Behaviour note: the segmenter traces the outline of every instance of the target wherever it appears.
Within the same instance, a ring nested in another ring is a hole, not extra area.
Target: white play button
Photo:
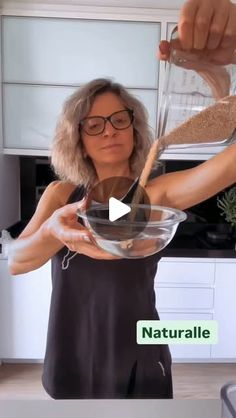
[[[96,184],[93,188],[89,190],[87,200],[92,204],[88,204],[86,210],[86,215],[87,221],[96,235],[104,238],[104,242],[113,241],[119,241],[132,239],[141,234],[149,221],[151,204],[145,189],[138,185],[137,181],[129,178],[121,177],[115,177],[107,178]],[[142,198],[141,202],[148,206],[144,213],[133,209],[132,205],[133,197],[137,189],[138,195],[143,197]],[[105,203],[101,204],[93,204],[92,201],[101,202],[101,199]],[[131,222],[135,222],[135,226],[129,227]]]
[[[117,199],[113,197],[110,198],[109,199],[109,219],[112,223],[113,222],[120,218],[131,211],[131,207],[123,203]]]

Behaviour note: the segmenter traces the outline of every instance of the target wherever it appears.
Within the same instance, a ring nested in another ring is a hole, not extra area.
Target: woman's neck
[[[111,165],[104,167],[96,167],[98,177],[98,181],[97,185],[93,188],[93,200],[104,203],[108,203],[107,202],[111,196],[120,199],[127,191],[130,186],[130,182],[126,180],[126,178],[134,180],[134,176],[131,173],[129,166],[115,164],[111,166]],[[123,182],[122,180],[120,177],[123,177]],[[111,179],[111,181],[108,180]]]
[[[98,181],[102,181],[109,178],[116,177],[120,177],[135,178],[133,177],[135,176],[131,175],[131,171],[129,165],[123,166],[125,165],[115,164],[114,165],[104,166],[101,167],[95,166],[98,178]]]

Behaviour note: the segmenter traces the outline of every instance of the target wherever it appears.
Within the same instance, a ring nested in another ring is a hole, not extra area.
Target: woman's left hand
[[[206,49],[208,61],[216,64],[225,65],[231,63],[236,63],[236,56],[235,52],[236,46],[236,5],[227,0],[187,0],[184,4],[181,10],[178,24],[179,44],[178,48],[187,51],[194,49],[201,50]],[[158,56],[160,60],[168,60],[170,53],[170,43],[167,41],[160,41]]]

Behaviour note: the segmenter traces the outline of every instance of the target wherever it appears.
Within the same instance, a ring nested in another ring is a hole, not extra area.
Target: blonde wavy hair
[[[55,135],[53,139],[51,153],[51,164],[54,171],[60,180],[72,183],[76,185],[83,185],[85,186],[92,185],[97,178],[95,169],[91,158],[83,158],[83,146],[80,135],[79,128],[80,121],[87,116],[96,97],[101,94],[111,92],[118,96],[123,102],[124,106],[134,111],[133,129],[134,135],[134,148],[130,160],[130,168],[135,177],[140,175],[153,139],[151,131],[148,124],[148,117],[147,112],[143,104],[126,90],[123,86],[108,79],[95,79],[75,91],[65,102],[56,127]]]

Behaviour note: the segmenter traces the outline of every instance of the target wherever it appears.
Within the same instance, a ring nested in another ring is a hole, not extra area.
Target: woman
[[[18,239],[11,244],[8,264],[13,275],[36,269],[52,257],[52,277],[53,285],[43,379],[44,388],[54,398],[172,398],[171,357],[167,346],[140,346],[136,344],[136,322],[140,319],[158,319],[153,284],[159,258],[158,254],[142,259],[130,260],[117,258],[97,247],[86,228],[78,222],[76,212],[86,204],[86,187],[114,176],[123,176],[134,180],[141,171],[151,143],[144,107],[120,85],[102,79],[90,82],[74,93],[66,102],[58,125],[52,152],[52,164],[60,179],[50,184],[43,195],[33,217]],[[232,145],[216,156],[197,167],[177,173],[166,174],[150,181],[145,188],[151,203],[183,209],[190,207],[206,199],[235,182],[236,178],[236,145]],[[217,54],[228,26],[224,24],[221,28],[221,36],[210,45]],[[212,23],[218,17],[217,1],[203,2],[209,6]],[[168,59],[168,46],[165,42],[161,58]],[[209,37],[205,36],[205,43],[194,40],[194,46],[204,47]],[[181,20],[190,13],[187,7],[182,10]],[[235,38],[230,44],[231,58],[235,47]],[[228,21],[232,3],[222,1],[228,8]],[[201,1],[191,2],[192,6],[196,3],[201,11]],[[209,35],[211,28],[210,21],[205,30]],[[203,11],[206,16],[205,5]]]

